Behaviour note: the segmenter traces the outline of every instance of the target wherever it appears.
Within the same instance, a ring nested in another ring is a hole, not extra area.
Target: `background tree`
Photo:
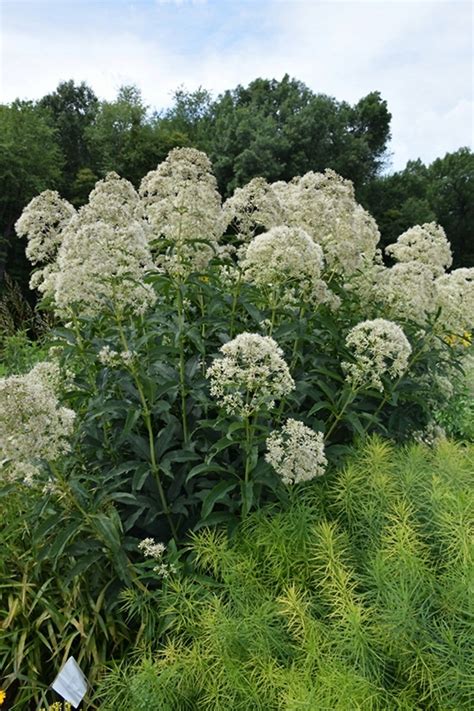
[[[451,242],[454,255],[454,267],[474,266],[474,153],[466,146],[453,153],[448,153],[442,158],[435,160],[429,168],[429,175],[428,198]]]
[[[356,188],[375,175],[382,165],[390,132],[390,112],[378,92],[373,92],[353,106],[321,94],[315,94],[302,83],[286,75],[281,81],[257,79],[245,87],[240,86],[219,96],[212,106],[207,149],[211,157],[222,192],[226,195],[255,176],[261,175],[270,180],[287,180],[311,170],[319,171],[329,167],[335,169],[342,175],[353,180]]]
[[[172,141],[170,146],[166,135],[162,136],[160,132],[160,117],[156,114],[149,115],[148,108],[143,102],[139,89],[134,86],[123,86],[119,90],[116,100],[112,102],[102,101],[94,123],[88,128],[87,135],[93,152],[96,172],[101,175],[113,170],[137,186],[143,176],[165,158],[168,151],[176,144]]]
[[[59,84],[56,90],[41,99],[38,105],[50,113],[52,126],[57,130],[57,139],[65,159],[60,187],[63,196],[69,199],[74,195],[74,183],[80,170],[92,167],[92,158],[89,143],[87,139],[87,130],[93,123],[99,109],[99,101],[92,89],[83,82],[77,85],[71,80]]]
[[[0,242],[0,287],[7,263],[9,275],[25,284],[28,280],[29,265],[24,255],[24,245],[17,237],[14,231],[14,225],[26,204],[42,190],[58,188],[61,183],[64,165],[64,158],[58,142],[57,131],[50,124],[46,110],[32,103],[17,100],[10,105],[0,105],[0,223],[1,227]]]
[[[425,166],[421,160],[409,161],[404,169],[391,175],[374,178],[362,191],[362,201],[378,222],[384,246],[394,242],[400,234],[413,225],[433,221],[438,222],[445,230],[453,251],[454,267],[474,266],[474,153],[468,148],[461,148],[453,153],[448,153],[442,158],[436,159],[430,166]]]

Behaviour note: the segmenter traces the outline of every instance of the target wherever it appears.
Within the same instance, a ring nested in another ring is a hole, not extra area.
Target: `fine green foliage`
[[[472,449],[445,441],[434,452],[421,444],[398,450],[376,437],[357,449],[344,470],[330,473],[323,485],[310,483],[298,488],[285,511],[264,509],[249,516],[231,541],[218,530],[203,530],[194,535],[189,547],[198,573],[193,577],[170,577],[156,599],[168,622],[165,641],[147,651],[140,651],[110,669],[100,685],[97,702],[101,711],[138,711],[155,708],[177,711],[197,709],[319,710],[327,709],[396,711],[456,711],[473,707],[474,691],[471,674],[474,661],[469,624],[472,619],[473,547]]]
[[[0,370],[0,376],[14,374],[25,373],[31,369],[35,364],[45,359],[46,355],[46,350],[40,342],[30,340],[24,331],[19,331],[14,334],[5,338],[2,343],[0,351],[1,355]]]
[[[471,355],[465,358],[463,362],[464,368],[464,373],[462,377],[458,377],[454,382],[454,391],[453,395],[441,410],[437,413],[436,418],[437,422],[443,427],[449,436],[459,439],[474,442],[474,357]]]

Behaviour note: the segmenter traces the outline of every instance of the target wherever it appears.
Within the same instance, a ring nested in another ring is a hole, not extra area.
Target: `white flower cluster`
[[[108,344],[99,350],[98,359],[104,365],[113,368],[119,368],[124,366],[130,368],[137,359],[137,352],[128,350],[119,352],[112,349]]]
[[[380,318],[374,320],[362,322],[349,331],[345,341],[346,347],[353,353],[354,363],[343,362],[342,367],[346,374],[346,379],[354,389],[367,388],[373,388],[383,391],[384,387],[381,377],[386,375],[393,379],[400,377],[406,372],[410,355],[412,351],[410,344],[402,329],[395,323]]]
[[[330,169],[323,173],[308,172],[305,176],[294,178],[289,184],[281,183],[275,184],[275,189],[285,210],[285,224],[302,227],[323,250],[327,270],[336,271],[348,276],[372,263],[380,236],[375,220],[356,202],[352,184]]]
[[[324,449],[323,433],[312,430],[301,422],[293,419],[288,419],[280,431],[273,431],[266,440],[267,452],[265,459],[275,470],[285,485],[296,484],[300,482],[307,481],[324,474],[327,464]]]
[[[372,263],[380,236],[375,220],[355,201],[352,183],[344,179],[330,169],[323,173],[310,172],[289,182],[280,181],[270,185],[260,178],[256,178],[243,188],[237,189],[234,195],[223,205],[227,221],[236,224],[239,238],[246,243],[262,228],[268,230],[275,226],[301,227],[323,250],[326,266],[329,271],[340,272],[348,276]]]
[[[317,304],[328,299],[328,289],[320,277],[324,263],[322,250],[301,228],[281,227],[273,227],[266,233],[254,237],[246,249],[240,263],[244,280],[255,284],[262,289],[278,289],[283,300],[289,303],[300,303],[302,297]]]
[[[215,360],[205,373],[211,382],[210,393],[228,413],[248,417],[263,407],[273,409],[276,400],[286,395],[294,389],[295,384],[283,357],[283,351],[272,338],[252,333],[243,333],[221,347],[223,357]]]
[[[436,279],[434,284],[436,299],[436,306],[441,309],[439,323],[446,333],[461,336],[468,334],[474,329],[474,267],[457,269]]]
[[[411,320],[420,325],[424,325],[428,316],[435,309],[435,290],[432,270],[421,262],[411,261],[397,263],[393,267],[380,269],[377,274],[376,297],[383,305],[388,316],[392,318],[404,320]]]
[[[30,283],[30,288],[37,289],[42,292],[48,291],[50,281],[58,251],[62,241],[62,232],[65,227],[76,214],[75,209],[66,200],[62,199],[56,191],[47,190],[31,200],[16,223],[15,228],[19,237],[26,237],[28,241],[26,249],[26,256],[33,265],[43,265],[33,273]]]
[[[433,222],[414,226],[400,235],[395,243],[387,247],[385,251],[399,263],[414,262],[423,264],[430,269],[434,276],[442,275],[452,263],[452,253],[443,228]]]
[[[223,209],[223,219],[225,227],[232,226],[236,231],[238,240],[243,243],[249,242],[260,229],[269,230],[273,227],[284,224],[285,220],[285,212],[273,188],[263,177],[256,177],[243,187],[235,190],[233,195],[224,202]]]
[[[204,271],[210,261],[217,253],[219,240],[223,231],[221,208],[221,201],[215,178],[212,174],[210,161],[204,153],[191,148],[178,148],[171,151],[165,161],[143,178],[139,191],[150,226],[154,247],[158,248],[157,264],[169,272],[183,278],[193,271]]]
[[[134,313],[143,313],[155,302],[155,295],[151,287],[143,282],[145,272],[153,266],[143,221],[137,217],[138,197],[130,183],[119,178],[114,172],[98,183],[91,194],[90,201],[66,227],[57,261],[58,271],[54,285],[54,297],[58,313],[65,316],[71,307],[76,306],[84,314],[93,315],[102,311],[107,304],[121,310],[131,309]]]
[[[152,558],[160,564],[156,565],[152,570],[161,576],[161,577],[166,578],[171,574],[176,573],[176,566],[173,564],[168,564],[163,562],[162,558],[166,550],[166,545],[160,542],[156,543],[153,538],[147,538],[138,543],[138,549],[145,555],[143,556]]]
[[[60,405],[57,396],[57,386],[60,378],[59,367],[51,363],[40,363],[25,375],[15,375],[0,379],[0,450],[2,458],[0,465],[8,478],[32,480],[42,459],[53,462],[70,450],[69,438],[72,433],[75,416],[73,411]]]

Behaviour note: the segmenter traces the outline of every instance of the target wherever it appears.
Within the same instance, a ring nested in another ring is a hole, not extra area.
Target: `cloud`
[[[55,4],[45,0],[38,4],[25,1],[7,4],[2,23],[2,101],[11,101],[17,96],[35,99],[53,90],[59,81],[71,78],[89,83],[100,97],[113,99],[120,84],[138,84],[146,102],[157,109],[170,105],[173,91],[182,84],[190,90],[203,86],[216,94],[240,84],[246,84],[258,76],[280,79],[286,73],[305,82],[312,89],[353,103],[372,90],[380,90],[393,114],[392,131],[393,168],[402,168],[407,159],[420,155],[425,162],[472,141],[472,72],[471,4],[465,1],[381,1],[257,0],[143,0],[135,3],[125,2],[103,3],[86,0]]]

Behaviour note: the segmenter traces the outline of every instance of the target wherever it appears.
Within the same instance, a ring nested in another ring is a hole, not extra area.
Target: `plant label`
[[[81,669],[73,657],[69,658],[57,676],[52,685],[53,689],[75,708],[77,708],[87,692],[87,681]]]

